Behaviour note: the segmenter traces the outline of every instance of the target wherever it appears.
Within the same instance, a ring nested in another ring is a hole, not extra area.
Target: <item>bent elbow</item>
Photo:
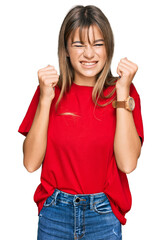
[[[29,173],[32,173],[37,170],[33,170],[35,169],[25,167],[26,169]]]
[[[23,163],[24,165],[24,166],[29,173],[32,173],[36,171],[38,169],[36,168],[35,168],[30,164],[27,162],[25,158],[24,159]]]
[[[24,164],[25,169],[30,173],[32,173],[36,170],[32,168],[31,167]]]
[[[135,161],[135,163],[130,165],[126,164],[128,165],[122,167],[122,168],[119,169],[126,174],[129,174],[135,170],[137,166],[137,161]]]
[[[124,169],[124,173],[129,174],[135,170],[136,169],[136,165],[135,167],[129,168]]]

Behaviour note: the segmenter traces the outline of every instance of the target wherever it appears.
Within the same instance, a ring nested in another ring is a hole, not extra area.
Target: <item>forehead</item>
[[[100,29],[96,25],[92,25],[89,27],[78,27],[77,29],[73,30],[69,37],[69,40],[72,42],[78,40],[80,40],[82,42],[89,42],[89,43],[93,42],[98,39],[103,39],[103,35]]]

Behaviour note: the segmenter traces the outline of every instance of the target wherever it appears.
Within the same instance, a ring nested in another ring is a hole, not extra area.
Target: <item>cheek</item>
[[[106,50],[102,49],[98,49],[97,53],[101,60],[102,59],[104,61],[106,61],[107,57]]]
[[[73,66],[77,66],[79,64],[79,60],[82,53],[81,54],[81,50],[80,52],[78,51],[74,52],[76,51],[72,52],[73,53],[69,52],[70,61],[72,65]]]
[[[72,62],[76,61],[77,57],[78,57],[78,53],[74,51],[69,51],[69,55],[70,59]]]
[[[74,56],[70,56],[70,60],[72,67],[74,70],[78,68],[78,62],[76,57]]]
[[[71,64],[74,65],[76,61],[76,57],[75,54],[73,54],[69,52],[69,56]]]
[[[104,50],[103,52],[102,50],[102,55],[104,60],[106,61],[107,57],[106,50]]]

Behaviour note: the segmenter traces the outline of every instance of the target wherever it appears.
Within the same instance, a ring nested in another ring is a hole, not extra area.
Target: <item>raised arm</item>
[[[116,125],[116,129],[114,141],[114,151],[118,168],[122,171],[126,173],[130,173],[131,172],[136,168],[138,159],[140,155],[141,151],[141,141],[138,135],[133,117],[132,112],[130,112],[125,109],[118,108],[116,114],[116,118],[117,122]],[[121,59],[119,65],[118,63],[117,73],[122,77],[117,81],[116,85],[117,99],[119,101],[123,101],[129,96],[130,92],[130,86],[134,76],[138,69],[137,65],[126,58],[122,59]]]
[[[49,119],[49,115],[51,104],[52,101],[55,96],[54,86],[57,84],[59,77],[57,73],[57,72],[53,66],[48,65],[47,67],[43,68],[38,71],[38,76],[40,88],[40,94],[38,106],[34,117],[32,125],[24,141],[23,146],[24,159],[23,160],[25,168],[30,172],[33,172],[39,168],[43,162],[46,150],[47,142],[47,134]]]

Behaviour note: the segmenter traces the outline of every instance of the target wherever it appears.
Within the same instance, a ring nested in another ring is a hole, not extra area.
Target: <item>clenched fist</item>
[[[39,70],[38,71],[38,77],[40,88],[40,98],[46,101],[50,101],[51,102],[55,96],[55,92],[54,88],[57,83],[59,79],[59,75],[58,75],[56,70],[53,66],[49,65],[48,66]]]

